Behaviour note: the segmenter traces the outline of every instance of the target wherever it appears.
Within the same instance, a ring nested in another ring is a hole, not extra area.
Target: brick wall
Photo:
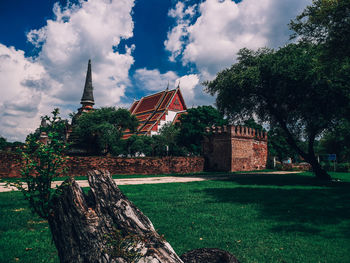
[[[0,178],[3,177],[20,177],[20,156],[17,154],[9,152],[1,152],[0,150]]]
[[[267,154],[267,134],[255,130],[250,128],[238,126],[224,126],[220,127],[214,127],[206,129],[208,133],[203,142],[203,153],[205,160],[205,165],[207,170],[230,171],[243,171],[258,170],[266,168]]]
[[[157,174],[180,173],[202,172],[204,167],[204,159],[201,157],[175,157],[153,158],[124,158],[112,157],[92,156],[90,157],[69,157],[68,164],[68,175],[75,176],[86,175],[87,171],[94,169],[105,169],[109,170],[111,174]],[[0,177],[20,177],[20,171],[19,156],[11,153],[0,153]]]

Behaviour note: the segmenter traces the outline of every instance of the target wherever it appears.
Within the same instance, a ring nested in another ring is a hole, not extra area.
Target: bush
[[[350,163],[338,163],[340,164],[336,164],[336,171],[339,172],[350,172]]]
[[[333,162],[325,161],[320,163],[323,169],[325,169],[327,171],[334,171],[334,169],[337,172],[350,172],[350,163],[336,163],[335,165],[335,169],[334,168],[334,164]]]

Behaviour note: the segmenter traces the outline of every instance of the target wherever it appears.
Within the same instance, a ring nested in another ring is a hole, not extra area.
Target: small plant
[[[121,258],[125,260],[129,263],[137,262],[142,256],[139,250],[138,245],[142,240],[141,240],[140,236],[127,233],[115,228],[110,234],[105,236],[107,243],[107,252],[114,258]]]
[[[64,151],[67,145],[64,141],[64,135],[65,123],[59,116],[59,109],[56,108],[52,113],[52,117],[46,116],[42,118],[47,122],[46,127],[41,126],[39,132],[45,132],[47,135],[47,142],[41,142],[38,137],[38,134],[32,134],[28,135],[24,147],[20,150],[22,166],[21,171],[22,178],[18,181],[9,183],[7,184],[14,186],[24,194],[26,200],[28,200],[31,210],[37,214],[42,218],[47,219],[49,214],[50,207],[50,203],[54,195],[58,193],[56,190],[51,188],[51,183],[53,178],[63,174],[67,171],[65,166],[67,158],[64,154]]]

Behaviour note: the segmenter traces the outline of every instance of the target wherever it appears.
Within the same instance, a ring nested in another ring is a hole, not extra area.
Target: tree
[[[223,116],[218,110],[211,106],[200,106],[195,108],[191,108],[187,110],[187,114],[182,115],[180,119],[180,123],[178,125],[180,129],[177,139],[178,143],[182,146],[186,148],[191,154],[198,155],[201,153],[201,145],[205,132],[205,128],[213,125],[218,126],[227,125],[227,120]]]
[[[180,130],[178,126],[174,125],[171,123],[166,123],[160,130],[158,135],[156,135],[152,136],[153,140],[153,152],[154,156],[183,156],[185,153],[184,149],[178,144],[177,139],[179,135]]]
[[[20,181],[13,183],[12,184],[25,195],[25,199],[29,201],[29,205],[32,210],[42,218],[47,219],[52,208],[51,204],[53,197],[58,193],[50,187],[53,178],[65,173],[65,167],[66,159],[64,152],[67,146],[64,141],[62,135],[65,127],[63,122],[59,115],[59,110],[55,109],[52,113],[52,117],[47,116],[43,117],[48,123],[44,130],[48,136],[48,140],[46,144],[38,140],[34,134],[27,135],[25,146],[21,150],[22,165],[21,172],[22,177]]]
[[[137,154],[143,154],[146,156],[152,156],[153,154],[153,147],[154,141],[152,137],[148,136],[142,136],[132,135],[132,136],[128,138],[129,139],[123,141],[124,145],[123,146],[124,150],[123,154],[126,155],[137,156]]]
[[[322,45],[327,56],[329,58],[345,59],[350,57],[350,0],[314,0],[312,4],[304,9],[305,10],[290,23],[290,27],[294,32],[292,38],[300,37],[302,41],[317,43]]]
[[[255,115],[262,121],[268,121],[273,126],[278,126],[284,131],[287,141],[305,161],[309,162],[317,178],[330,180],[329,174],[321,168],[315,155],[314,148],[315,138],[328,129],[336,125],[349,109],[350,99],[346,94],[350,93],[349,85],[341,86],[323,73],[320,64],[318,47],[312,44],[301,43],[299,44],[290,44],[276,51],[268,49],[261,49],[255,52],[247,49],[240,50],[238,54],[238,61],[230,68],[220,72],[214,80],[205,83],[208,92],[213,95],[217,94],[216,102],[220,111],[233,119],[241,118],[246,119]],[[304,140],[308,143],[306,151],[298,142]]]
[[[6,148],[8,145],[8,143],[6,139],[0,136],[0,150],[2,150],[6,149]]]
[[[124,130],[129,129],[133,132],[139,124],[135,116],[131,115],[129,111],[125,109],[116,109],[112,107],[105,107],[88,112],[83,114],[77,118],[76,123],[73,128],[73,137],[77,139],[79,145],[88,149],[89,151],[100,155],[110,153],[115,155],[120,154],[122,150],[120,141]]]

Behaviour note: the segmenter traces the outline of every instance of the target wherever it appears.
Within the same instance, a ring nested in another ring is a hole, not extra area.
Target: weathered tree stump
[[[173,263],[182,262],[172,248],[155,230],[150,220],[134,205],[123,195],[107,171],[101,172],[95,170],[88,173],[88,179],[91,189],[88,194],[84,193],[74,179],[67,179],[60,188],[61,193],[52,202],[53,211],[49,218],[49,222],[54,242],[57,248],[61,263],[81,262],[88,263],[124,263],[128,262],[151,263]]]
[[[181,259],[182,259],[184,263],[239,263],[239,261],[233,255],[226,251],[220,249],[212,248],[201,248],[199,249],[195,249],[185,253],[181,255]]]

